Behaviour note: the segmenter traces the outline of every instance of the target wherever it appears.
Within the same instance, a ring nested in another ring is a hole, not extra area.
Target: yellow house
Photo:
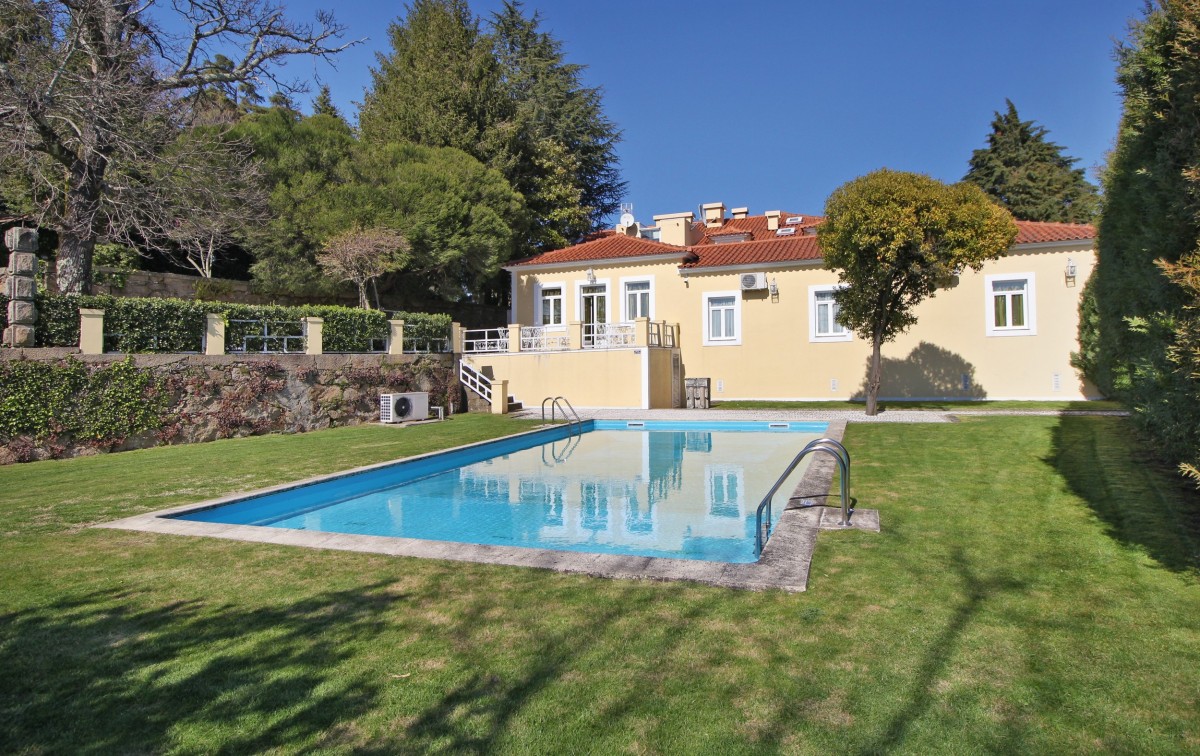
[[[628,213],[617,227],[576,245],[511,263],[512,288],[510,326],[460,333],[464,383],[490,396],[494,410],[503,412],[508,395],[530,405],[557,394],[585,407],[656,408],[682,406],[684,378],[708,378],[712,400],[843,400],[863,396],[870,344],[840,326],[831,292],[838,286],[836,273],[824,269],[815,231],[822,218],[778,211],[751,216],[747,210],[714,203],[701,206],[702,219],[690,212],[654,216],[655,226],[641,228]],[[1095,230],[1090,225],[1018,222],[1019,236],[1006,256],[956,278],[917,308],[918,323],[884,348],[882,399],[1091,399],[1100,393],[1070,365],[1070,353],[1077,348],[1078,300],[1095,264]],[[499,380],[506,383],[503,390],[489,391]]]

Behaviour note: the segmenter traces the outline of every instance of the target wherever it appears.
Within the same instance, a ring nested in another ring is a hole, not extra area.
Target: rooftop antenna
[[[633,203],[621,203],[621,208],[620,225],[628,227],[634,225],[636,222],[635,217],[633,214]]]

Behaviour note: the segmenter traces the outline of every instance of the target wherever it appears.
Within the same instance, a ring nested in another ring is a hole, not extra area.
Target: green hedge
[[[271,321],[269,334],[275,336],[301,336],[301,318],[311,316],[324,318],[323,347],[325,352],[362,353],[380,349],[387,338],[389,317],[405,319],[405,339],[449,339],[451,318],[444,314],[394,312],[390,314],[379,311],[335,306],[302,306],[250,305],[192,300],[149,298],[124,298],[105,295],[62,295],[40,294],[37,301],[39,314],[37,346],[77,346],[79,339],[79,312],[81,308],[105,310],[106,350],[123,352],[200,352],[207,313],[222,314],[227,319],[226,348],[243,345],[244,338],[251,352],[261,349],[261,341],[252,338],[262,333],[262,322],[246,323],[237,321]],[[289,348],[298,349],[299,341],[289,341]]]

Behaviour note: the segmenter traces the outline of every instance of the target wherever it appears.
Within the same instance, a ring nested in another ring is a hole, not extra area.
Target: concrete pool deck
[[[813,505],[828,498],[835,505],[838,497],[829,494],[837,465],[831,455],[820,454],[812,456],[810,464],[791,496],[757,563],[731,563],[562,551],[522,547],[494,546],[392,537],[345,534],[180,520],[171,516],[213,507],[251,497],[392,464],[388,462],[218,499],[151,512],[95,526],[171,535],[202,536],[252,542],[510,566],[531,567],[616,579],[684,580],[735,589],[805,591],[818,532],[825,530],[851,529],[879,532],[879,516],[876,510],[859,509],[853,512],[848,529],[842,527],[840,506]],[[668,417],[659,413],[680,411],[633,411],[612,419],[813,420],[811,412],[705,412],[702,419],[695,410]],[[831,419],[825,435],[840,441],[846,428],[846,419]]]

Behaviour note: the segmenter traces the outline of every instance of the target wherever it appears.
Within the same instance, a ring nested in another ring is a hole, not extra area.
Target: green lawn
[[[695,585],[606,580],[541,571],[85,528],[88,523],[513,431],[524,425],[492,416],[459,416],[448,423],[401,429],[368,425],[297,436],[273,436],[0,468],[0,713],[0,753],[215,752],[800,752],[1195,752],[1200,749],[1200,509],[1197,497],[1138,453],[1127,421],[1121,418],[985,417],[938,425],[850,425],[847,435],[859,505],[882,511],[883,533],[822,533],[807,594],[737,592]]]
[[[881,412],[888,409],[901,410],[950,411],[959,410],[1001,410],[1108,411],[1125,409],[1119,402],[1108,400],[1078,401],[987,400],[881,400],[879,404]],[[865,401],[779,401],[739,400],[724,401],[717,399],[712,405],[713,409],[759,410],[768,409],[803,410],[845,410],[862,411],[865,407]]]

